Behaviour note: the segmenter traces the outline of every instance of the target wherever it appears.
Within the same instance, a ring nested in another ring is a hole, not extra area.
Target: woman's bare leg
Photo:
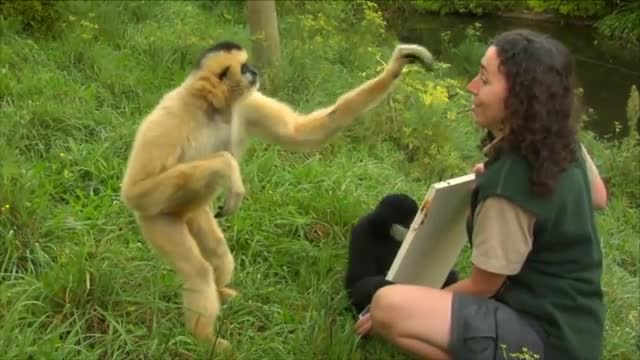
[[[446,352],[419,340],[412,339],[406,338],[400,338],[398,339],[391,339],[392,342],[401,349],[410,353],[416,356],[420,359],[439,360],[448,360],[452,359],[450,355]]]
[[[397,346],[422,358],[435,359],[451,359],[446,350],[450,340],[451,328],[452,293],[447,291],[425,287],[406,285],[389,285],[378,290],[373,298],[370,311],[373,332],[382,336]]]

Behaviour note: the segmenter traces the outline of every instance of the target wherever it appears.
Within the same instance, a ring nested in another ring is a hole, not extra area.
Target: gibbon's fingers
[[[402,44],[397,46],[396,47],[391,58],[391,62],[392,66],[397,66],[401,67],[409,63],[419,62],[426,70],[432,70],[434,67],[434,60],[432,55],[428,49],[419,45],[411,44]]]
[[[399,224],[392,224],[390,231],[390,235],[394,240],[399,242],[403,242],[408,232],[408,229],[403,226]]]
[[[231,154],[227,152],[219,152],[206,159],[189,162],[177,165],[170,169],[158,175],[139,182],[123,187],[122,198],[127,205],[145,216],[151,216],[163,213],[186,213],[208,204],[221,184],[220,180],[229,181],[232,193],[244,192],[242,181],[238,164]]]
[[[239,187],[232,188],[226,197],[223,206],[219,207],[215,215],[216,218],[226,217],[234,213],[238,210],[243,199],[245,194],[245,190],[241,182]]]

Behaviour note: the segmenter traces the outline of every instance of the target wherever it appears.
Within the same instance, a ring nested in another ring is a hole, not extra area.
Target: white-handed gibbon
[[[232,214],[240,206],[245,190],[238,162],[249,137],[258,137],[292,150],[311,150],[325,144],[340,130],[352,124],[357,117],[378,104],[392,89],[406,64],[418,61],[430,70],[434,60],[427,49],[416,45],[398,45],[393,52],[389,63],[381,73],[338,98],[335,103],[307,114],[298,113],[286,104],[263,94],[258,90],[258,73],[248,62],[248,53],[236,43],[223,41],[206,50],[193,70],[181,84],[164,95],[140,125],[135,136],[121,184],[121,199],[134,214],[143,236],[150,246],[171,265],[184,282],[183,299],[186,326],[196,338],[216,343],[217,348],[227,348],[228,342],[217,337],[214,331],[215,320],[220,310],[221,301],[236,294],[228,285],[232,278],[234,260],[215,217]],[[220,211],[214,215],[209,203],[227,186],[228,194]]]

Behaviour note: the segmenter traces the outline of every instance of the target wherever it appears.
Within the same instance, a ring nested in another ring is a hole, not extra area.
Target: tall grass
[[[198,345],[184,330],[180,305],[180,285],[174,273],[146,247],[131,216],[118,199],[119,182],[136,125],[163,93],[180,82],[201,50],[224,37],[250,46],[242,3],[229,2],[63,2],[56,30],[34,35],[14,18],[1,21],[0,134],[0,349],[3,359],[214,359],[210,347]],[[225,305],[219,324],[221,335],[234,344],[228,359],[404,359],[404,355],[375,339],[361,343],[352,330],[354,321],[341,288],[350,225],[387,193],[399,190],[420,199],[432,181],[466,173],[479,158],[476,146],[479,135],[468,116],[457,113],[469,105],[461,82],[448,77],[450,69],[443,63],[433,74],[408,68],[401,85],[389,99],[317,153],[294,154],[256,140],[241,165],[248,193],[239,213],[221,222],[237,264],[234,285],[242,294]],[[264,75],[267,92],[305,111],[332,102],[335,97],[375,74],[390,54],[394,40],[384,33],[380,15],[368,2],[304,2],[278,3],[284,63]],[[605,287],[609,310],[605,359],[631,359],[638,350],[638,249],[640,200],[635,187],[638,179],[637,142],[603,143],[585,131],[582,136],[605,177],[611,182],[611,205],[597,217],[606,255]]]

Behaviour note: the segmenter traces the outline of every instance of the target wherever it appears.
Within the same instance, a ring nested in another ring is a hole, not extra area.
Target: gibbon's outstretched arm
[[[284,103],[269,97],[257,91],[238,103],[234,120],[236,126],[242,124],[241,128],[245,129],[249,134],[283,146],[288,149],[304,151],[313,149],[323,144],[342,129],[350,125],[358,116],[379,104],[387,94],[391,92],[405,65],[418,61],[426,68],[432,68],[434,60],[428,50],[418,45],[399,45],[395,49],[385,70],[375,78],[369,80],[338,98],[333,105],[316,110],[308,114],[300,114]]]

